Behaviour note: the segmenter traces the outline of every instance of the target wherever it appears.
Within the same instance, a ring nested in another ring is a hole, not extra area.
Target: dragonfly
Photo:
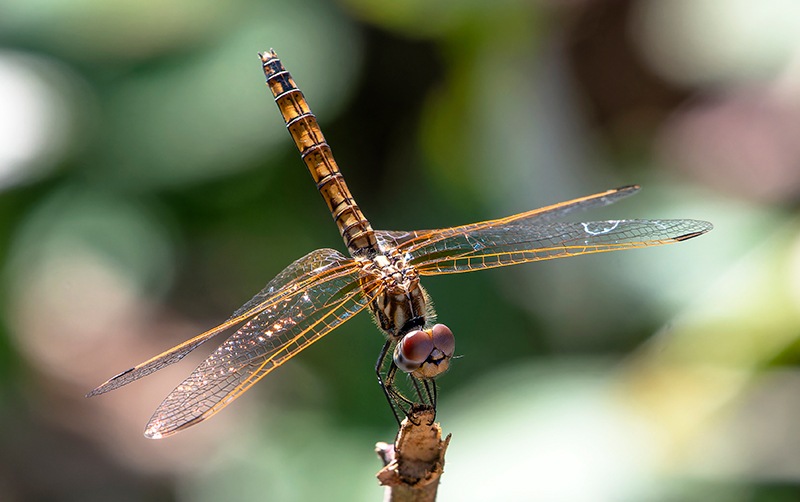
[[[437,323],[431,301],[420,281],[420,277],[467,272],[538,261],[676,243],[702,235],[713,228],[709,222],[687,219],[640,219],[573,222],[559,221],[576,211],[607,206],[639,191],[635,185],[618,188],[498,219],[441,229],[408,231],[375,231],[356,203],[305,98],[273,49],[259,54],[266,81],[291,136],[337,226],[350,256],[330,248],[314,250],[285,268],[258,293],[221,324],[111,378],[86,395],[90,397],[111,391],[171,365],[219,334],[237,328],[197,368],[162,401],[145,427],[145,437],[163,438],[210,418],[244,393],[258,381],[363,310],[369,310],[386,338],[375,368],[378,381],[397,419],[415,406],[436,406],[436,378],[448,369],[456,347],[453,333],[446,325]],[[395,383],[398,372],[408,374],[411,390],[400,391]]]

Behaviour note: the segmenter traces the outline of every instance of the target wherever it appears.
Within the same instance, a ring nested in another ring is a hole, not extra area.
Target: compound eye
[[[454,354],[455,344],[454,336],[452,332],[446,325],[440,324],[435,324],[431,330],[431,335],[434,347],[442,352],[446,358],[450,358]]]
[[[396,345],[394,355],[394,361],[397,367],[405,372],[410,373],[418,369],[428,358],[434,349],[434,342],[430,333],[422,330],[415,330],[405,335]]]

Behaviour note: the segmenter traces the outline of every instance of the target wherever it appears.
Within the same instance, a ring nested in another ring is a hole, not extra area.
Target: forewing
[[[612,204],[639,191],[640,187],[636,185],[630,185],[551,205],[503,218],[443,229],[408,231],[375,231],[376,236],[381,245],[397,248],[401,251],[415,253],[415,250],[429,245],[439,240],[486,228],[490,228],[524,220],[534,220],[540,223],[551,221],[576,211],[596,208]]]
[[[423,275],[435,275],[462,272],[579,255],[661,245],[685,240],[708,232],[713,226],[708,222],[693,220],[614,220],[572,223],[568,222],[542,222],[534,218],[496,220],[495,224],[487,226],[480,223],[456,233],[446,230],[409,251],[411,264]]]
[[[300,294],[287,297],[263,310],[217,348],[208,358],[161,403],[145,429],[146,437],[158,438],[174,433],[208,418],[223,408],[247,390],[260,379],[364,308],[378,293],[378,283],[361,284],[360,269],[353,269],[348,273],[323,284],[315,283]]]
[[[302,294],[303,289],[314,283],[318,289],[324,289],[333,281],[337,281],[343,276],[350,277],[358,267],[354,261],[331,249],[318,249],[295,261],[274,278],[256,295],[235,312],[227,321],[148,360],[113,377],[89,393],[87,397],[98,395],[123,386],[179,361],[189,353],[216,335],[245,321],[249,318],[266,309],[273,309],[280,301],[287,301]]]
[[[244,315],[251,315],[265,305],[265,301],[273,297],[279,292],[283,293],[288,289],[300,289],[318,278],[321,273],[342,271],[343,265],[355,266],[353,260],[344,256],[338,251],[326,248],[313,251],[295,261],[276,276],[255,296],[232,314],[232,318]]]

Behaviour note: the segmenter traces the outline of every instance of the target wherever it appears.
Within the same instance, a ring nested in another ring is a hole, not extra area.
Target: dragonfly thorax
[[[397,251],[390,251],[378,255],[364,265],[365,281],[377,285],[382,291],[370,304],[370,308],[376,321],[381,329],[387,336],[393,339],[398,339],[411,330],[424,328],[432,314],[429,304],[427,294],[419,282],[418,272],[412,267],[408,266],[404,258]]]

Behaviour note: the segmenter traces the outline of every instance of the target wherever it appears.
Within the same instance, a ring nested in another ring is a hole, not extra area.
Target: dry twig
[[[411,411],[402,423],[395,444],[380,442],[376,444],[376,452],[383,461],[384,467],[377,475],[381,485],[386,487],[384,502],[431,502],[435,501],[440,479],[443,472],[446,450],[450,440],[450,434],[442,441],[440,425],[435,422],[435,411],[429,407],[421,407]]]

